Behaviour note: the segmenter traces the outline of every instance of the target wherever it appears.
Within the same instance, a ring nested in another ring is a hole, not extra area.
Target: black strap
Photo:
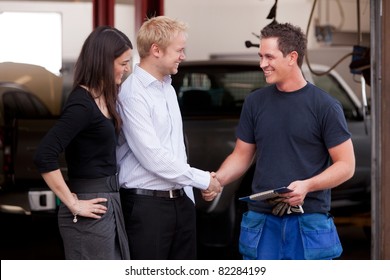
[[[159,190],[137,189],[139,188],[126,189],[122,188],[122,191],[125,193],[140,195],[150,196],[164,198],[176,198],[184,196],[184,190],[182,189],[169,190],[165,191]]]
[[[119,188],[118,177],[117,174],[100,178],[90,179],[69,179],[68,184],[69,187],[72,192],[77,193],[85,193],[108,192],[119,192]]]

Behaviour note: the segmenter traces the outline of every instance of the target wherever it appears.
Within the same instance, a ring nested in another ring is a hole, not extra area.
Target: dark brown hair
[[[268,25],[261,30],[261,38],[278,38],[278,43],[279,49],[283,54],[284,57],[293,51],[295,51],[298,53],[298,58],[297,62],[300,68],[302,66],[307,46],[307,40],[305,35],[300,28],[289,23],[275,23]]]
[[[117,29],[109,26],[99,26],[88,36],[83,45],[80,54],[76,63],[75,68],[73,88],[82,85],[86,87],[91,91],[98,96],[91,96],[95,98],[104,94],[109,114],[113,117],[116,131],[119,132],[122,122],[120,117],[116,109],[116,104],[119,90],[119,86],[115,83],[114,66],[114,60],[122,55],[126,51],[133,48],[132,43],[126,35]]]

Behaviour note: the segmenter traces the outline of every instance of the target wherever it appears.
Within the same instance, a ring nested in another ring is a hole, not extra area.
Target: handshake
[[[215,172],[211,172],[210,175],[210,183],[207,189],[201,191],[203,199],[206,201],[210,201],[214,200],[216,196],[220,193],[221,193],[223,187],[218,180]]]

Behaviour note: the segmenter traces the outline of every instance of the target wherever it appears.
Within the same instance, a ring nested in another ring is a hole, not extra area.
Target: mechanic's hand
[[[210,175],[210,183],[207,189],[207,191],[211,192],[220,193],[222,191],[222,187],[217,178],[215,172],[211,172]]]
[[[222,191],[222,187],[217,178],[215,172],[211,172],[210,175],[211,176],[210,180],[210,184],[208,188],[209,189],[203,190],[201,191],[202,197],[205,201],[210,201],[214,200],[217,195]]]
[[[279,195],[285,199],[282,201],[292,206],[297,206],[301,205],[302,206],[304,202],[304,200],[309,190],[308,180],[298,180],[291,183],[287,187],[294,191],[287,193]]]
[[[213,191],[203,190],[201,191],[202,197],[205,201],[211,201],[215,199],[215,197],[219,194]]]

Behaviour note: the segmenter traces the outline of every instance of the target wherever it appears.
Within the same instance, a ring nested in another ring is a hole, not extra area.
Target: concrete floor
[[[38,221],[31,221],[28,219],[21,219],[16,221],[0,214],[0,226],[1,230],[0,243],[0,258],[3,260],[9,259],[16,260],[39,260],[52,259],[59,260],[64,259],[61,239],[57,227],[56,221],[48,218],[43,218]],[[339,260],[370,260],[370,240],[362,226],[342,220],[338,224],[336,216],[336,223],[341,241],[343,245],[344,250]],[[200,250],[199,259],[238,259],[238,256],[233,256],[226,251],[213,249]]]

